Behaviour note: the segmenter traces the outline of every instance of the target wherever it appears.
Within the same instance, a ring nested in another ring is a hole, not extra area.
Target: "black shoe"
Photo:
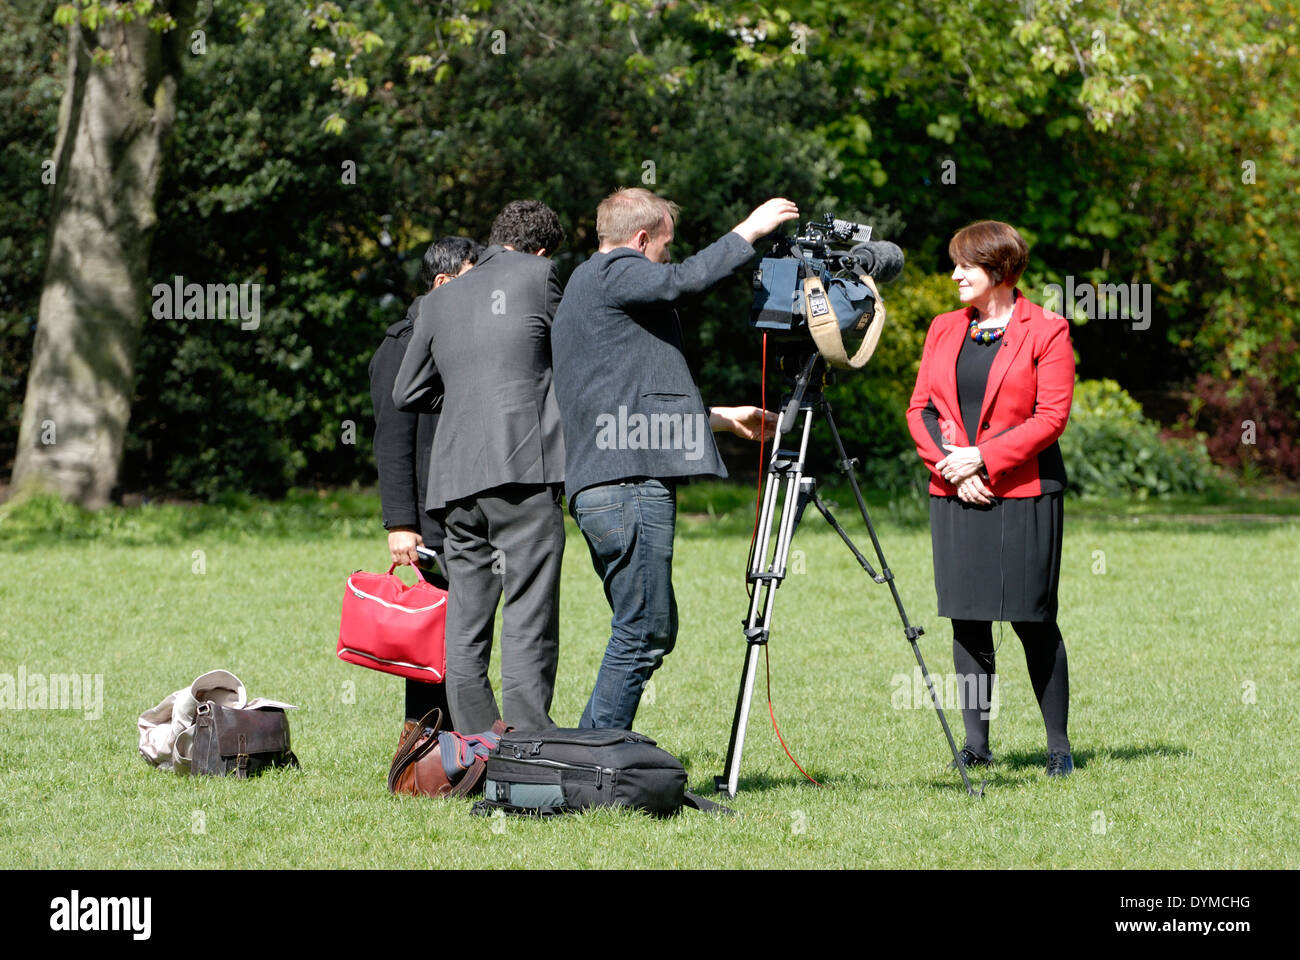
[[[964,766],[968,768],[975,767],[991,767],[994,762],[992,755],[982,756],[974,752],[967,747],[963,747],[960,753],[960,757]],[[957,769],[957,761],[955,760],[947,767],[954,770]]]
[[[1046,775],[1050,777],[1062,777],[1072,774],[1074,766],[1071,753],[1063,753],[1049,752],[1046,768]]]

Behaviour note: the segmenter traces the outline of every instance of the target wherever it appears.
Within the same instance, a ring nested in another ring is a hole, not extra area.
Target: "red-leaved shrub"
[[[1183,433],[1198,429],[1206,433],[1206,448],[1215,463],[1239,470],[1255,471],[1300,480],[1300,420],[1295,399],[1283,396],[1273,385],[1255,376],[1229,381],[1204,372],[1196,380],[1191,414],[1180,418],[1177,432]]]

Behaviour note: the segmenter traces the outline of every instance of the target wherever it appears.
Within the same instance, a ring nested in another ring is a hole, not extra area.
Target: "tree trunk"
[[[50,489],[69,501],[94,509],[107,504],[117,483],[134,386],[134,357],[147,306],[147,272],[165,151],[175,119],[178,70],[196,0],[165,4],[181,26],[165,35],[149,28],[142,17],[128,24],[110,21],[93,32],[76,23],[70,29],[67,84],[60,107],[48,256],[12,480],[13,490]],[[93,66],[90,51],[97,44],[114,55],[110,65]]]

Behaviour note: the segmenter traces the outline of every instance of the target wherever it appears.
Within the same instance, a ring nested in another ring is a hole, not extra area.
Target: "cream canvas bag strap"
[[[869,323],[866,334],[852,357],[848,356],[844,347],[837,317],[819,277],[810,271],[803,281],[804,305],[811,335],[821,354],[831,366],[843,369],[860,369],[869,361],[879,341],[886,315],[885,307],[872,278],[864,273],[858,277],[872,292],[874,299],[874,311],[869,321],[865,316],[858,322],[857,329]]]

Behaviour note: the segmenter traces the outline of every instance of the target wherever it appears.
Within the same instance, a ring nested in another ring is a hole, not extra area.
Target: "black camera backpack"
[[[654,740],[632,731],[616,729],[558,729],[540,731],[511,731],[503,735],[497,747],[489,754],[484,779],[484,799],[473,806],[474,815],[490,815],[498,809],[507,813],[541,816],[583,811],[593,807],[624,806],[645,811],[660,818],[674,815],[684,806],[711,812],[732,812],[686,791],[686,773],[679,760],[657,746]]]

